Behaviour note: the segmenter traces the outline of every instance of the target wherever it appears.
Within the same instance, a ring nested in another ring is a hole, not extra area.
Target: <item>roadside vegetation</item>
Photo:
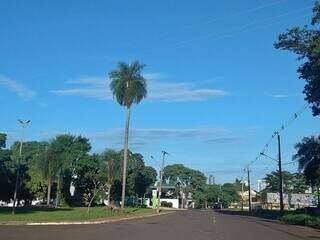
[[[104,207],[92,207],[89,213],[87,212],[87,208],[83,207],[64,207],[56,209],[57,208],[39,207],[29,207],[27,208],[17,208],[16,214],[12,215],[11,212],[11,208],[0,208],[0,224],[11,223],[39,222],[43,222],[78,221],[82,221],[102,219],[116,217],[123,217],[140,216],[147,215],[155,213],[154,209],[138,208],[127,208],[123,211],[114,211],[108,208]]]
[[[239,209],[225,209],[220,212],[220,213],[231,215],[250,216],[255,217],[272,220],[279,220],[285,223],[293,225],[299,225],[320,228],[320,216],[316,214],[312,214],[304,213],[301,209],[294,211],[296,210],[285,210],[282,216],[279,210],[274,210],[262,209],[251,211],[251,212],[246,209],[243,210]]]
[[[320,228],[320,216],[315,216],[307,214],[300,214],[290,213],[292,214],[288,214],[281,217],[280,220],[286,223],[296,225],[300,225],[313,227]]]

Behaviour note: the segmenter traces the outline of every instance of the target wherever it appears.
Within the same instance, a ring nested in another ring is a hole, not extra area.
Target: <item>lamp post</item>
[[[22,134],[20,142],[19,152],[18,163],[16,177],[14,193],[13,201],[12,214],[15,214],[15,207],[17,198],[17,194],[19,182],[20,172],[20,166],[22,154],[22,148],[24,135],[24,131],[27,124],[31,122],[30,120],[20,120],[19,118],[18,122],[21,124],[22,128]]]
[[[160,201],[162,186],[163,177],[163,173],[164,163],[165,155],[168,155],[169,153],[165,151],[162,151],[162,163],[160,173],[160,181],[158,191],[158,198],[157,213],[161,212],[160,211],[160,203],[161,205]]]
[[[282,171],[281,154],[280,136],[278,132],[276,132],[278,141],[278,159],[276,159],[267,155],[264,153],[260,153],[260,155],[262,155],[268,158],[277,162],[278,163],[279,179],[279,186],[280,204],[280,212],[282,216],[284,210],[283,193],[283,182]]]
[[[253,211],[252,210],[252,206],[251,195],[251,189],[250,174],[250,169],[248,165],[247,169],[247,173],[248,189],[248,199],[249,197],[248,202],[249,212]]]
[[[242,178],[241,183],[241,209],[243,212],[244,202],[243,194],[244,190],[244,181]]]

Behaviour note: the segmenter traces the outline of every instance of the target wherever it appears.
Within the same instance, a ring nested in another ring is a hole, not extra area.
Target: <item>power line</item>
[[[261,158],[261,153],[264,154],[268,149],[271,143],[278,134],[279,134],[288,128],[308,107],[310,103],[306,103],[291,116],[285,123],[280,125],[280,127],[275,130],[264,146],[257,156],[247,165],[249,166],[253,164]]]
[[[252,8],[245,9],[241,11],[238,11],[225,17],[210,17],[206,20],[201,22],[193,23],[182,26],[179,28],[180,30],[189,29],[194,27],[198,27],[198,26],[210,24],[215,22],[222,21],[229,19],[232,17],[241,16],[241,15],[245,15],[248,13],[250,13],[258,11],[272,6],[280,4],[284,2],[283,0],[279,0],[281,1],[277,1],[269,3]],[[176,34],[167,33],[162,36],[163,37],[167,37]]]
[[[240,34],[244,32],[255,30],[271,26],[282,21],[281,18],[292,14],[310,9],[311,6],[308,6],[308,7],[296,9],[285,13],[263,19],[256,22],[251,22],[247,24],[245,24],[239,27],[236,31],[234,30],[224,34],[215,34],[217,33],[209,34],[205,35],[194,38],[181,41],[175,44],[174,47],[176,47],[188,45],[193,42],[199,40],[210,39],[215,40],[223,38],[232,36],[236,34]],[[299,18],[311,15],[309,13],[307,14],[302,15],[304,16],[299,16]]]

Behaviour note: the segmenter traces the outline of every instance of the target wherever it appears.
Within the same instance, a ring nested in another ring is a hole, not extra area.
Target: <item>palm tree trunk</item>
[[[48,184],[47,189],[48,187],[47,192],[47,206],[51,205],[50,204],[51,190],[51,178],[48,179]]]
[[[126,183],[126,175],[127,167],[128,149],[128,142],[129,132],[130,118],[131,108],[127,106],[126,126],[125,127],[125,135],[124,152],[123,168],[122,185],[122,191],[121,206],[121,210],[125,209],[124,208],[125,197]]]

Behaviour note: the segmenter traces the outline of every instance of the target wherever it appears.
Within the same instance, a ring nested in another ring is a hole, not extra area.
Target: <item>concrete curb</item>
[[[67,225],[84,225],[103,224],[117,222],[129,220],[141,219],[144,218],[160,216],[167,215],[173,213],[174,211],[170,212],[166,212],[157,214],[144,215],[128,217],[116,218],[111,219],[95,220],[89,221],[91,220],[85,221],[74,221],[68,222],[70,221],[62,222],[37,222],[19,223],[6,223],[0,224],[0,226],[3,225],[23,226],[48,226]]]

